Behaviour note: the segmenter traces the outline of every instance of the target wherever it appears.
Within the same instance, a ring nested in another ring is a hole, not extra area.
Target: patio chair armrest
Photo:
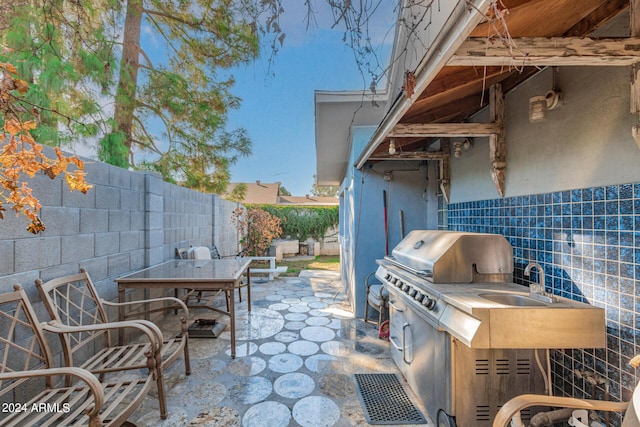
[[[86,384],[89,388],[94,399],[93,406],[87,409],[86,413],[89,417],[93,418],[98,416],[101,408],[104,404],[105,398],[103,389],[101,384],[94,374],[85,369],[74,367],[64,367],[60,368],[54,368],[38,369],[27,371],[13,371],[0,373],[0,382],[8,380],[17,380],[29,378],[35,378],[51,376],[74,376]]]
[[[162,335],[158,328],[150,322],[135,320],[137,321],[123,321],[103,323],[91,325],[84,325],[72,326],[64,325],[54,320],[41,323],[43,330],[59,334],[67,333],[90,332],[105,330],[116,330],[129,328],[136,329],[140,331],[149,338],[150,343],[154,351],[160,351],[162,347],[162,340],[158,340]]]
[[[519,417],[519,412],[523,409],[533,406],[545,406],[605,411],[624,412],[629,404],[628,402],[617,402],[594,400],[580,399],[569,397],[561,397],[545,395],[523,394],[511,399],[503,405],[496,415],[493,423],[493,427],[508,427],[514,415]]]
[[[161,297],[149,299],[124,302],[113,302],[102,299],[100,299],[101,303],[104,305],[113,307],[128,306],[150,303],[167,301],[178,305],[179,309],[183,310],[185,319],[188,319],[189,315],[189,311],[187,306],[181,299],[173,297]],[[157,310],[173,310],[177,308],[174,305],[169,307],[165,307]]]
[[[377,281],[377,279],[375,276],[375,271],[368,274],[365,280],[365,284],[368,290],[372,285],[380,285],[383,284],[378,281],[379,282],[370,283],[371,278],[375,278]]]

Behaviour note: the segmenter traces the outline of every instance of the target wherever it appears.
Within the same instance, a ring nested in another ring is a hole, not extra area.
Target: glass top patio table
[[[127,286],[144,283],[152,283],[156,286],[171,288],[177,287],[184,288],[188,283],[190,288],[204,287],[210,289],[209,285],[213,283],[234,285],[248,269],[251,259],[233,259],[191,260],[173,260],[144,269],[139,271],[116,279],[116,282],[124,284]]]
[[[243,285],[242,278],[245,273],[247,277],[247,302],[249,311],[251,310],[250,281],[249,266],[252,260],[243,258],[235,259],[187,260],[173,260],[147,268],[131,274],[115,279],[118,286],[118,299],[120,303],[125,302],[125,288],[142,288],[146,289],[159,288],[188,289],[192,291],[224,291],[228,299],[228,311],[202,304],[190,305],[188,295],[186,301],[189,308],[213,310],[229,316],[230,320],[231,350],[231,357],[235,358],[236,349],[235,328],[235,308],[234,289]],[[124,319],[124,308],[120,307],[119,319]]]

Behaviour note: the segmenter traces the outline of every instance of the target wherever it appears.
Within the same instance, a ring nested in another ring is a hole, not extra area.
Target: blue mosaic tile
[[[623,184],[619,186],[619,198],[622,199],[629,199],[633,198],[633,184]]]
[[[447,217],[451,229],[466,231],[495,232],[505,235],[513,247],[516,266],[513,279],[517,283],[528,284],[523,275],[524,266],[532,259],[538,260],[545,268],[547,288],[556,294],[593,304],[606,309],[608,349],[578,349],[571,351],[553,352],[554,388],[578,395],[591,392],[573,376],[573,366],[596,366],[596,371],[608,376],[613,394],[633,386],[637,379],[634,371],[622,365],[638,352],[636,344],[640,346],[640,296],[636,297],[636,278],[640,279],[640,183],[635,183],[484,200],[450,205]],[[603,391],[598,389],[597,393],[602,395]]]
[[[619,228],[622,230],[630,231],[634,230],[634,217],[632,216],[620,216]]]
[[[581,189],[571,190],[571,201],[575,203],[583,201],[582,200],[582,191]]]
[[[582,225],[584,229],[590,230],[594,228],[594,220],[592,216],[586,216],[582,218]]]
[[[619,198],[619,187],[616,185],[610,185],[612,186],[607,186],[605,190],[606,192],[606,199],[609,200],[618,200]]]

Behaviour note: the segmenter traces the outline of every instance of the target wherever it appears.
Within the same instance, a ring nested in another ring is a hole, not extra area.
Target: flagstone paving
[[[155,389],[129,420],[137,426],[215,426],[272,427],[301,426],[305,427],[360,426],[367,425],[355,388],[353,373],[399,373],[390,356],[388,342],[377,338],[375,326],[355,319],[346,299],[338,274],[332,271],[304,272],[303,277],[293,278],[288,277],[265,282],[254,281],[251,286],[252,311],[247,310],[246,297],[237,306],[237,357],[230,359],[230,335],[226,330],[217,338],[191,338],[190,343],[192,374],[186,377],[181,360],[175,363],[165,372],[169,417],[160,421]],[[210,312],[192,311],[191,318],[214,317],[227,324],[229,319]],[[224,298],[220,297],[214,303],[224,305]]]

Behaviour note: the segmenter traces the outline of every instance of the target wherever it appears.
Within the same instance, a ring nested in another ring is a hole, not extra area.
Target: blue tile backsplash
[[[634,369],[628,365],[629,360],[640,351],[640,298],[637,291],[637,282],[640,278],[640,183],[635,183],[514,197],[448,204],[445,225],[441,218],[440,225],[451,230],[503,234],[513,246],[515,263],[514,282],[527,285],[538,278],[533,274],[530,278],[524,278],[523,271],[528,262],[535,261],[544,267],[547,290],[559,295],[592,304],[605,309],[607,322],[607,349],[552,350],[552,362],[554,394],[588,398],[604,399],[608,389],[611,400],[629,400],[638,378]],[[594,389],[589,382],[576,375],[577,371],[594,373],[606,381]],[[620,425],[620,417],[612,415],[612,425]]]

